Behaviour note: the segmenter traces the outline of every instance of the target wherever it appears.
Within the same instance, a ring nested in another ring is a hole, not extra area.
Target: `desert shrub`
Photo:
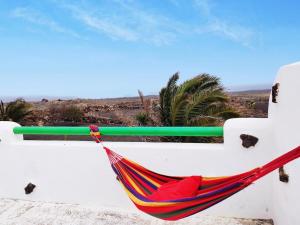
[[[73,105],[69,105],[71,106],[64,106],[61,111],[61,117],[64,121],[79,122],[81,121],[84,115],[83,111],[77,107]]]
[[[33,112],[30,110],[31,106],[31,104],[27,103],[24,99],[20,98],[14,101],[10,102],[9,103],[5,105],[1,100],[0,105],[0,120],[7,120],[11,121],[20,122],[27,116]]]
[[[49,109],[49,113],[51,117],[52,121],[63,121],[74,122],[78,122],[82,121],[84,114],[84,112],[79,108],[74,105],[70,105],[52,104]]]
[[[149,122],[150,124],[152,120],[151,119],[148,113],[143,111],[141,112],[138,113],[138,115],[137,113],[135,117],[139,125],[144,126],[149,125]]]

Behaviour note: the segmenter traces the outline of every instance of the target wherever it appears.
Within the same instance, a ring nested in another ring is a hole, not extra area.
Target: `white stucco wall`
[[[269,119],[246,118],[232,119],[226,122],[224,128],[224,144],[195,144],[173,143],[105,143],[119,153],[157,172],[173,175],[194,175],[198,174],[208,176],[230,175],[248,170],[268,162],[275,157],[298,145],[300,132],[299,125],[300,106],[297,92],[300,82],[298,75],[300,71],[300,63],[282,67],[274,83],[280,82],[278,104],[270,102]],[[12,130],[17,124],[9,122],[0,122],[0,198],[11,198],[71,203],[77,203],[88,205],[122,208],[136,210],[119,185],[105,155],[100,146],[92,142],[66,141],[23,141],[22,135],[13,135]],[[265,218],[273,218],[276,225],[293,225],[300,224],[298,214],[300,207],[298,203],[300,199],[300,160],[296,160],[285,167],[291,179],[288,184],[280,182],[276,171],[225,201],[203,212],[203,214],[240,217]],[[248,149],[243,148],[239,137],[243,133],[253,135],[259,138],[257,145]],[[24,188],[30,181],[38,186],[31,195],[24,195]]]
[[[15,141],[13,142],[0,144],[0,175],[1,179],[0,192],[0,197],[56,202],[77,203],[88,205],[123,208],[135,210],[125,193],[116,180],[105,154],[99,146],[93,142],[61,141]],[[125,156],[140,163],[146,167],[162,173],[174,175],[194,175],[198,174],[214,176],[223,175],[229,175],[247,170],[258,165],[252,157],[256,157],[255,152],[243,154],[234,153],[235,156],[224,149],[224,144],[200,144],[156,143],[107,143],[105,144]],[[270,218],[268,204],[270,196],[266,196],[268,183],[264,180],[241,192],[219,205],[203,213],[207,214],[242,217],[265,218]],[[24,188],[30,181],[38,186],[31,195],[24,195]]]
[[[270,101],[269,117],[272,121],[272,131],[274,134],[274,140],[275,146],[274,153],[278,155],[282,154],[289,149],[299,146],[300,142],[300,102],[299,98],[300,76],[300,63],[297,63],[285,66],[280,69],[274,83],[279,83],[278,103],[275,104]],[[286,172],[290,176],[289,183],[283,183],[278,181],[278,177],[274,176],[273,183],[273,198],[274,206],[273,216],[275,224],[286,225],[293,225],[300,224],[300,216],[299,218],[300,207],[299,203],[300,199],[300,160],[298,159],[284,167]]]

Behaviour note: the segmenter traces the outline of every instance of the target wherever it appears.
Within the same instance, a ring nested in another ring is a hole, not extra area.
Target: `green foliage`
[[[179,74],[175,73],[169,80],[166,87],[162,88],[159,95],[160,99],[160,117],[161,123],[165,126],[215,126],[227,119],[239,116],[238,113],[228,106],[228,97],[224,91],[224,89],[221,84],[219,78],[206,74],[201,74],[191,79],[186,81],[180,85],[176,85],[179,78]]]
[[[84,115],[84,113],[77,107],[73,105],[69,105],[71,106],[66,106],[61,109],[60,115],[61,117],[64,121],[79,122],[81,121]]]
[[[169,80],[166,87],[162,88],[159,94],[160,100],[160,119],[162,124],[166,126],[171,126],[172,123],[171,118],[171,111],[172,101],[174,98],[176,94],[178,87],[176,83],[179,78],[179,74],[178,72],[174,74]]]
[[[149,115],[148,113],[144,112],[139,112],[135,117],[138,122],[139,125],[141,126],[145,126],[149,125],[152,121],[152,120]]]
[[[30,111],[31,105],[21,98],[19,98],[14,101],[10,102],[6,105],[1,101],[0,104],[0,120],[7,121],[11,121],[20,122],[27,116],[32,113],[31,109]]]

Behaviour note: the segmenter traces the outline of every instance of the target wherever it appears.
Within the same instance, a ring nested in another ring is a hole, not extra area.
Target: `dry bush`
[[[82,119],[84,115],[84,113],[77,107],[73,105],[69,105],[71,106],[64,106],[62,110],[61,115],[64,121],[76,122],[80,122]]]
[[[82,121],[83,116],[84,118],[84,113],[81,109],[74,105],[52,105],[49,110],[49,112],[51,116],[54,121],[61,121],[78,122]]]

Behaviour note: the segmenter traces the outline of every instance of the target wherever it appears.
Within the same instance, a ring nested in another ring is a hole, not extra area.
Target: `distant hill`
[[[37,102],[43,100],[41,99],[55,100],[59,99],[63,99],[68,100],[76,98],[74,97],[64,97],[48,96],[0,96],[0,100],[2,100],[4,102],[8,102],[16,100],[18,98],[22,98],[29,102]]]
[[[264,89],[262,90],[252,90],[238,91],[228,92],[229,95],[234,96],[266,96],[266,97],[270,95],[271,90],[269,89]]]
[[[232,91],[228,93],[235,93],[246,94],[250,93],[248,94],[255,94],[259,93],[257,94],[266,93],[270,93],[271,90],[269,89],[264,89],[260,90],[252,90],[238,91]]]
[[[139,96],[125,97],[105,98],[92,99],[88,98],[83,98],[68,96],[70,97],[64,96],[65,97],[51,96],[23,96],[22,99],[23,97],[26,101],[33,102],[38,102],[42,100],[42,99],[55,100],[61,99],[66,100],[79,100],[88,101],[99,100],[107,102],[113,101],[111,102],[120,101],[134,101],[139,100]],[[269,95],[271,90],[269,89],[264,89],[260,90],[255,90],[235,91],[228,91],[228,94],[233,96],[240,95],[260,95],[267,96]],[[2,102],[7,102],[12,101],[20,97],[16,96],[0,96],[0,100],[4,101]],[[146,95],[145,98],[157,99],[159,95]]]

